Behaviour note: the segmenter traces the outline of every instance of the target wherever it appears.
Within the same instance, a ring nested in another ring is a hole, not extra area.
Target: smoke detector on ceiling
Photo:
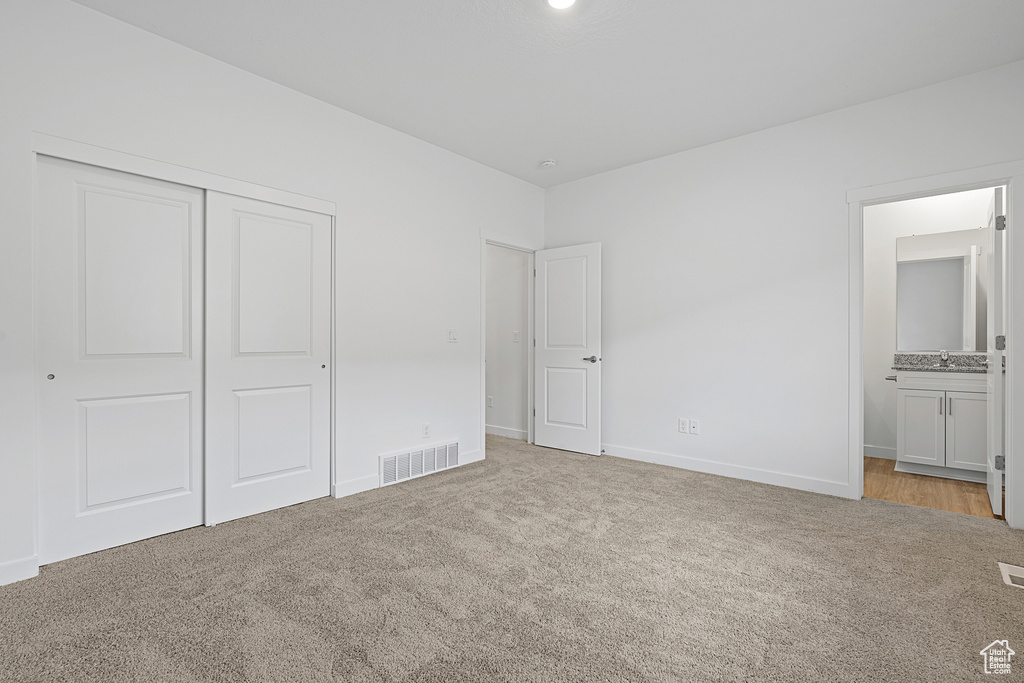
[[[558,162],[553,159],[545,159],[538,164],[541,169],[551,169],[557,166]]]

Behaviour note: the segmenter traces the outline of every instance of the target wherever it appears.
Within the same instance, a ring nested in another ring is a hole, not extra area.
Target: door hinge
[[[536,339],[533,339],[533,346],[536,347]]]
[[[534,267],[533,272],[534,277],[536,277],[537,273],[536,267],[535,269]]]
[[[996,350],[1006,350],[1006,340],[1005,335],[998,335],[995,340],[995,344]]]
[[[1005,455],[996,455],[995,458],[995,468],[997,471],[1001,471],[1005,470]]]
[[[1006,224],[1006,219],[1005,214],[1001,216],[997,216],[995,220],[995,230],[1000,231],[1005,230]]]
[[[536,409],[534,408],[532,412],[534,417],[536,416]]]

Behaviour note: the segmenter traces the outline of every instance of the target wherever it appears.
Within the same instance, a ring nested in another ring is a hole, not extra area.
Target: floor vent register
[[[385,486],[457,466],[459,457],[459,446],[457,442],[453,442],[391,455],[380,456],[380,485]]]
[[[1020,588],[1024,588],[1024,568],[1000,562],[998,563],[1004,583],[1008,585]]]

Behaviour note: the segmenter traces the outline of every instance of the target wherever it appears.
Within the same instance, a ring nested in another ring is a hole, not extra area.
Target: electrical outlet
[[[422,438],[427,439],[425,438],[430,438],[430,424],[425,422],[422,426]]]
[[[690,429],[689,420],[685,418],[678,418],[678,431],[681,433],[689,433]]]
[[[487,407],[493,407],[494,405],[494,397],[492,396],[488,396],[487,399]]]
[[[700,435],[700,424],[699,420],[695,419],[690,419],[690,434],[695,435]]]

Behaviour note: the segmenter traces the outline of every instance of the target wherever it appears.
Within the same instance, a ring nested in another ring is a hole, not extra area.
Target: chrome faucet
[[[946,350],[941,350],[939,355],[940,359],[940,363],[941,367],[948,367],[949,361],[949,352]]]

